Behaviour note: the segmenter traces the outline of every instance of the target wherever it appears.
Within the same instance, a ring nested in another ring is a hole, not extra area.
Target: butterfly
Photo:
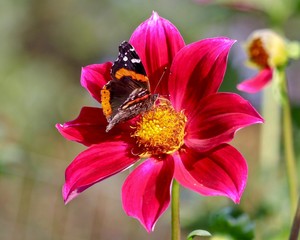
[[[106,129],[106,132],[110,131],[116,124],[133,118],[138,115],[151,109],[159,95],[157,94],[151,94],[150,89],[149,79],[146,74],[146,72],[141,60],[133,46],[124,40],[119,47],[119,54],[117,58],[114,62],[111,68],[111,80],[101,88],[101,100],[103,112],[108,122]]]

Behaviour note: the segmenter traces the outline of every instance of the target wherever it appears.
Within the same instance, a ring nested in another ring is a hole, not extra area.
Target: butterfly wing
[[[130,86],[134,88],[139,88],[139,87],[148,89],[149,91],[149,80],[146,74],[146,72],[140,58],[134,48],[131,44],[125,41],[124,41],[120,44],[119,49],[119,53],[118,57],[115,61],[111,69],[111,73],[112,79],[119,80],[123,80],[121,79],[125,77],[129,77],[131,80],[129,84],[133,86]]]
[[[111,74],[112,80],[105,85],[101,91],[102,109],[109,123],[106,130],[108,131],[117,123],[130,119],[147,110],[152,106],[158,95],[151,95],[149,88],[149,80],[146,74],[146,72],[138,55],[132,45],[125,41],[119,46],[119,54],[111,69]]]

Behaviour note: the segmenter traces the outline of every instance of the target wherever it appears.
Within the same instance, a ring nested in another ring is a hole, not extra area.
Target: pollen
[[[267,52],[261,39],[259,38],[255,38],[251,43],[248,49],[250,57],[250,60],[255,63],[259,66],[263,68],[268,67],[269,54]]]
[[[170,154],[178,150],[184,143],[185,127],[187,119],[183,112],[176,112],[168,100],[160,101],[159,105],[154,106],[153,109],[147,112],[141,116],[141,118],[137,124],[135,132],[133,133],[133,137],[135,138],[138,145],[142,150],[141,157],[150,156],[157,156],[166,154]]]

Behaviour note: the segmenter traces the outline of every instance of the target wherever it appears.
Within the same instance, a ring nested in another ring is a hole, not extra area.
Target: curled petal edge
[[[184,161],[184,153],[174,155],[175,165],[175,179],[182,185],[196,192],[206,196],[225,196],[229,198],[235,203],[239,203],[243,192],[246,186],[248,172],[248,168],[245,160],[241,154],[233,147],[227,144],[223,144],[209,154],[207,153],[203,155],[198,159],[194,159],[190,156],[185,156],[189,158],[185,164]],[[234,169],[230,164],[230,161],[235,161]],[[222,178],[217,174],[223,174]],[[213,176],[218,176],[219,180],[218,180]],[[218,170],[218,173],[214,172]]]
[[[139,157],[135,156],[130,153],[131,146],[126,143],[122,141],[115,141],[113,142],[106,142],[99,144],[93,145],[86,150],[80,153],[71,163],[67,168],[65,174],[65,178],[66,180],[62,190],[63,198],[66,204],[76,197],[82,192],[91,186],[109,177],[127,169],[137,161],[138,161]]]
[[[250,79],[246,80],[241,83],[237,85],[237,89],[244,92],[251,93],[256,93],[263,89],[272,79],[273,75],[273,71],[271,68],[268,68],[261,70],[256,76]]]

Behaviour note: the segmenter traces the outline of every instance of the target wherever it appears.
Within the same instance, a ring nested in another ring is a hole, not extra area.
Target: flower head
[[[262,30],[258,30],[253,32],[248,38],[246,43],[246,47],[250,62],[254,64],[259,68],[272,67],[279,67],[287,64],[288,58],[288,53],[285,39],[276,33],[268,29],[264,29]]]
[[[233,139],[235,131],[249,125],[263,122],[262,118],[248,102],[237,94],[217,92],[224,77],[229,50],[234,41],[227,38],[219,38],[205,39],[186,46],[179,32],[174,25],[154,12],[151,17],[140,25],[133,33],[129,41],[135,48],[144,65],[148,77],[152,86],[156,86],[155,94],[160,96],[152,108],[132,119],[116,124],[108,134],[105,130],[108,124],[101,108],[83,107],[77,119],[66,123],[55,125],[60,132],[65,138],[85,144],[88,148],[77,156],[68,167],[65,175],[66,179],[63,189],[63,196],[66,203],[94,184],[124,170],[139,161],[141,162],[128,176],[122,188],[122,196],[123,208],[128,215],[137,218],[148,232],[152,231],[158,219],[168,207],[170,202],[170,190],[173,178],[177,180],[180,184],[203,195],[211,196],[218,195],[226,196],[238,203],[245,188],[247,177],[247,165],[245,160],[235,148],[226,143]],[[110,73],[112,63],[95,64],[82,68],[81,83],[97,101],[101,102],[100,91],[107,82],[111,80]]]
[[[300,51],[295,48],[295,44],[289,42],[281,36],[273,31],[268,29],[261,29],[253,32],[248,38],[246,45],[246,50],[249,60],[248,65],[258,69],[260,71],[258,75],[253,78],[247,80],[237,86],[239,90],[251,93],[254,93],[260,90],[268,84],[272,79],[274,75],[274,70],[284,67],[288,62],[290,58],[294,58],[293,54]]]
[[[160,156],[166,154],[171,154],[177,151],[184,144],[185,128],[186,123],[187,119],[183,112],[179,112],[175,111],[170,102],[164,99],[164,102],[155,107],[151,110],[142,115],[140,121],[137,122],[136,128],[132,136],[136,139],[136,143],[142,151],[139,155],[144,157],[147,156]]]

